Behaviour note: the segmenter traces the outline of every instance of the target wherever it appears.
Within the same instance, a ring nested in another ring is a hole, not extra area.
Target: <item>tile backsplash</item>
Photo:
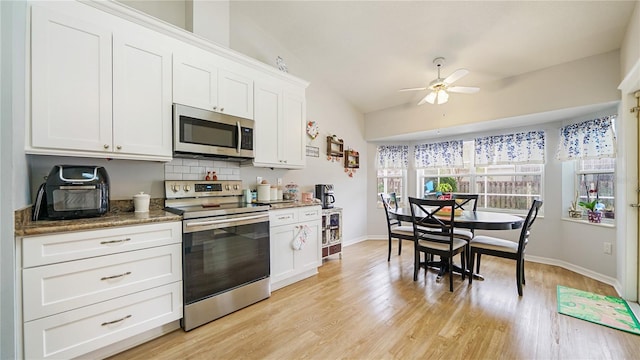
[[[215,160],[185,159],[174,159],[170,162],[165,164],[165,180],[205,180],[208,171],[215,171],[219,180],[240,180],[240,166],[238,162]]]

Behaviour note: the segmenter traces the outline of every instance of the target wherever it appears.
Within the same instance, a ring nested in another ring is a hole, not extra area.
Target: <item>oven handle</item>
[[[242,135],[241,130],[241,126],[239,121],[237,121],[237,134],[238,132],[237,139],[237,153],[240,153],[241,149]]]
[[[219,219],[215,220],[211,220],[196,222],[191,222],[184,224],[187,228],[191,227],[202,226],[209,226],[219,224],[229,224],[229,226],[233,226],[235,222],[257,219],[261,219],[268,220],[268,212],[267,214],[253,215],[240,217]],[[260,222],[259,220],[254,222]]]

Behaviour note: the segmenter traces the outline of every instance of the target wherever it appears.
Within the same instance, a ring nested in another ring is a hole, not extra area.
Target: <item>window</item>
[[[382,207],[380,193],[390,193],[395,192],[399,207],[403,205],[403,200],[407,195],[404,190],[405,188],[406,170],[408,166],[408,145],[382,145],[377,147],[376,161],[377,171],[377,200],[378,207]]]
[[[615,158],[603,158],[597,159],[576,160],[576,192],[578,195],[578,202],[583,201],[588,202],[596,200],[604,206],[604,218],[615,218]]]
[[[395,191],[398,202],[398,206],[403,206],[403,201],[406,197],[404,186],[406,175],[406,170],[402,169],[379,169],[377,172],[377,202],[379,207],[383,206],[379,195],[383,193],[388,194]]]
[[[478,205],[479,210],[507,211],[514,213],[526,213],[532,205],[534,199],[542,199],[543,193],[544,164],[519,164],[475,166],[475,141],[465,141],[463,147],[463,167],[417,168],[417,194],[422,197],[429,196],[429,189],[434,188],[440,183],[445,182],[452,184],[453,192],[464,193],[476,193],[480,195]]]

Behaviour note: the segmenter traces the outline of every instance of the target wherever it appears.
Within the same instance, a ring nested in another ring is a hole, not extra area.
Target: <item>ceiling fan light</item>
[[[437,92],[435,91],[433,91],[427,95],[424,100],[427,102],[431,104],[434,104],[436,100]]]
[[[448,102],[449,97],[448,93],[444,90],[438,90],[437,93],[437,104],[443,104],[447,102]]]

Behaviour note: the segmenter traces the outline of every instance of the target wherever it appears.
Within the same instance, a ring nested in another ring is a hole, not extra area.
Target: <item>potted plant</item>
[[[451,194],[449,194],[453,191],[453,187],[448,183],[447,183],[442,182],[437,185],[436,189],[437,195],[440,194],[439,198],[446,199],[451,199]]]
[[[581,201],[580,200],[579,205],[587,209],[588,221],[594,223],[600,223],[602,218],[602,212],[599,211],[597,205],[598,205],[598,201],[599,200],[595,199],[593,201],[587,202]]]

